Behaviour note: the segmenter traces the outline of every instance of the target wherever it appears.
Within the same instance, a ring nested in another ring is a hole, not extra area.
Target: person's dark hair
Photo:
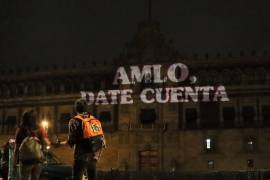
[[[87,104],[86,100],[82,99],[79,99],[75,101],[74,106],[74,111],[77,113],[82,113],[87,112]]]
[[[34,112],[32,109],[31,111],[27,111],[23,113],[20,126],[23,127],[32,129],[36,129],[37,127],[36,117]]]

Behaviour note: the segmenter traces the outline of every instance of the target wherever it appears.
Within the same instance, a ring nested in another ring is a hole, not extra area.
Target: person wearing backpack
[[[14,175],[17,171],[17,163],[19,163],[19,176],[21,180],[38,180],[42,169],[42,163],[44,160],[44,155],[42,150],[45,145],[50,145],[50,142],[48,138],[47,133],[44,128],[38,126],[36,118],[34,111],[28,111],[23,114],[20,125],[16,131],[15,138],[15,142],[13,162],[13,169]]]
[[[76,113],[74,117],[70,119],[69,123],[69,127],[68,144],[72,147],[74,147],[74,154],[73,175],[73,179],[77,180],[81,180],[85,172],[87,173],[88,180],[97,180],[97,175],[96,164],[100,157],[102,149],[106,146],[105,140],[100,121],[93,116],[87,112],[87,103],[84,99],[80,99],[75,101],[74,109],[75,113]]]

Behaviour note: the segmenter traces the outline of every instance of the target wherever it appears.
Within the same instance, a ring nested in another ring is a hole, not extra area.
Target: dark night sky
[[[21,1],[1,0],[0,9],[1,19],[0,40],[0,58],[1,68],[9,67],[42,66],[65,63],[70,63],[78,61],[109,60],[119,55],[123,48],[125,43],[130,40],[136,32],[138,23],[147,19],[147,12],[148,0],[95,0],[35,0]],[[269,8],[270,3],[269,0],[229,0],[225,1],[195,0],[188,0],[184,1],[178,0],[163,1],[159,0],[153,0],[152,16],[156,20],[160,22],[161,31],[174,40],[175,47],[181,52],[188,53],[204,53],[231,52],[238,53],[242,50],[250,50],[254,49],[259,51],[266,49],[270,50],[270,25],[269,21],[270,13]]]

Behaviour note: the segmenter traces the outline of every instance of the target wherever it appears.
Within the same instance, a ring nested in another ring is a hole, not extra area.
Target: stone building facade
[[[131,105],[91,105],[88,110],[102,120],[106,135],[108,148],[103,151],[102,158],[99,164],[99,168],[105,170],[113,169],[130,170],[185,171],[237,170],[258,169],[268,169],[270,165],[270,110],[270,76],[269,57],[266,52],[258,53],[254,52],[248,53],[241,52],[237,55],[228,54],[206,55],[186,55],[179,53],[160,31],[158,23],[152,21],[139,24],[137,32],[132,40],[128,42],[119,57],[107,62],[100,62],[87,64],[75,64],[71,67],[38,68],[30,70],[2,71],[0,77],[0,124],[1,144],[9,138],[14,136],[16,126],[23,112],[29,109],[34,109],[40,121],[49,120],[50,133],[58,135],[61,141],[66,139],[68,122],[73,113],[73,101],[80,97],[80,91],[92,91],[127,88],[122,85],[112,85],[116,69],[121,66],[152,64],[162,64],[166,66],[179,61],[189,66],[190,72],[198,78],[197,85],[225,85],[230,101],[214,103],[214,102],[151,104],[144,104],[135,98],[135,103]],[[60,159],[68,163],[72,163],[72,149],[67,146],[62,146],[52,150],[58,155]],[[136,92],[147,85],[145,84],[128,85]],[[190,82],[184,82],[176,85],[186,85]],[[162,86],[174,86],[169,83]],[[146,84],[151,87],[156,85]]]

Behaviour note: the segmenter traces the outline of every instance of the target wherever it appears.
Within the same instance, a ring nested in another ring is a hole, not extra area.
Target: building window
[[[214,102],[204,102],[200,104],[200,124],[202,128],[218,128],[219,126],[220,121],[219,110],[219,104]]]
[[[71,93],[72,93],[73,89],[73,84],[72,83],[74,82],[70,81],[66,81],[64,85],[64,92],[68,94]]]
[[[17,93],[19,96],[23,96],[24,94],[24,86],[23,85],[19,85],[17,88]]]
[[[36,94],[36,86],[34,84],[30,84],[28,87],[27,91],[28,95],[32,96]]]
[[[249,168],[253,168],[254,166],[254,160],[252,159],[248,159],[247,162],[247,167]]]
[[[211,152],[215,151],[215,140],[212,138],[206,138],[205,141],[205,148],[206,152]]]
[[[262,112],[263,126],[265,126],[269,127],[270,125],[270,105],[266,105],[262,106]]]
[[[53,85],[49,83],[47,84],[46,85],[46,94],[49,95],[53,93]]]
[[[10,93],[10,91],[8,87],[7,86],[3,86],[2,89],[2,97],[9,97]]]
[[[93,90],[93,82],[89,80],[85,80],[83,83],[83,89],[81,90],[89,91]]]
[[[102,122],[106,122],[104,123],[108,122],[111,122],[111,112],[109,111],[103,111],[99,113],[99,120]]]
[[[71,117],[70,113],[61,113],[59,123],[59,132],[62,133],[67,133],[68,131],[68,127],[69,121]]]
[[[242,107],[242,111],[243,125],[246,127],[252,127],[254,125],[255,111],[254,107],[252,106],[244,106]]]
[[[234,127],[235,115],[235,108],[233,107],[225,107],[223,108],[223,112],[222,116],[223,114],[224,126],[226,128],[232,128]]]
[[[101,80],[94,80],[93,85],[93,90],[100,90],[101,88]]]
[[[195,108],[187,108],[185,111],[185,112],[186,128],[191,129],[193,129],[197,127],[197,117],[198,119],[197,115],[198,117],[197,113],[197,109]]]
[[[151,124],[155,123],[157,116],[156,118],[156,114],[155,109],[141,109],[140,116],[140,122],[143,124]]]
[[[17,90],[16,86],[12,85],[10,89],[10,97],[15,97],[17,94]]]
[[[52,90],[52,93],[56,94],[60,94],[61,92],[61,84],[59,83],[54,83]]]
[[[214,169],[215,162],[213,161],[215,160],[209,160],[208,163],[208,169]]]
[[[245,150],[248,152],[254,152],[256,149],[256,138],[254,137],[248,137],[250,138],[246,138],[245,141]]]

